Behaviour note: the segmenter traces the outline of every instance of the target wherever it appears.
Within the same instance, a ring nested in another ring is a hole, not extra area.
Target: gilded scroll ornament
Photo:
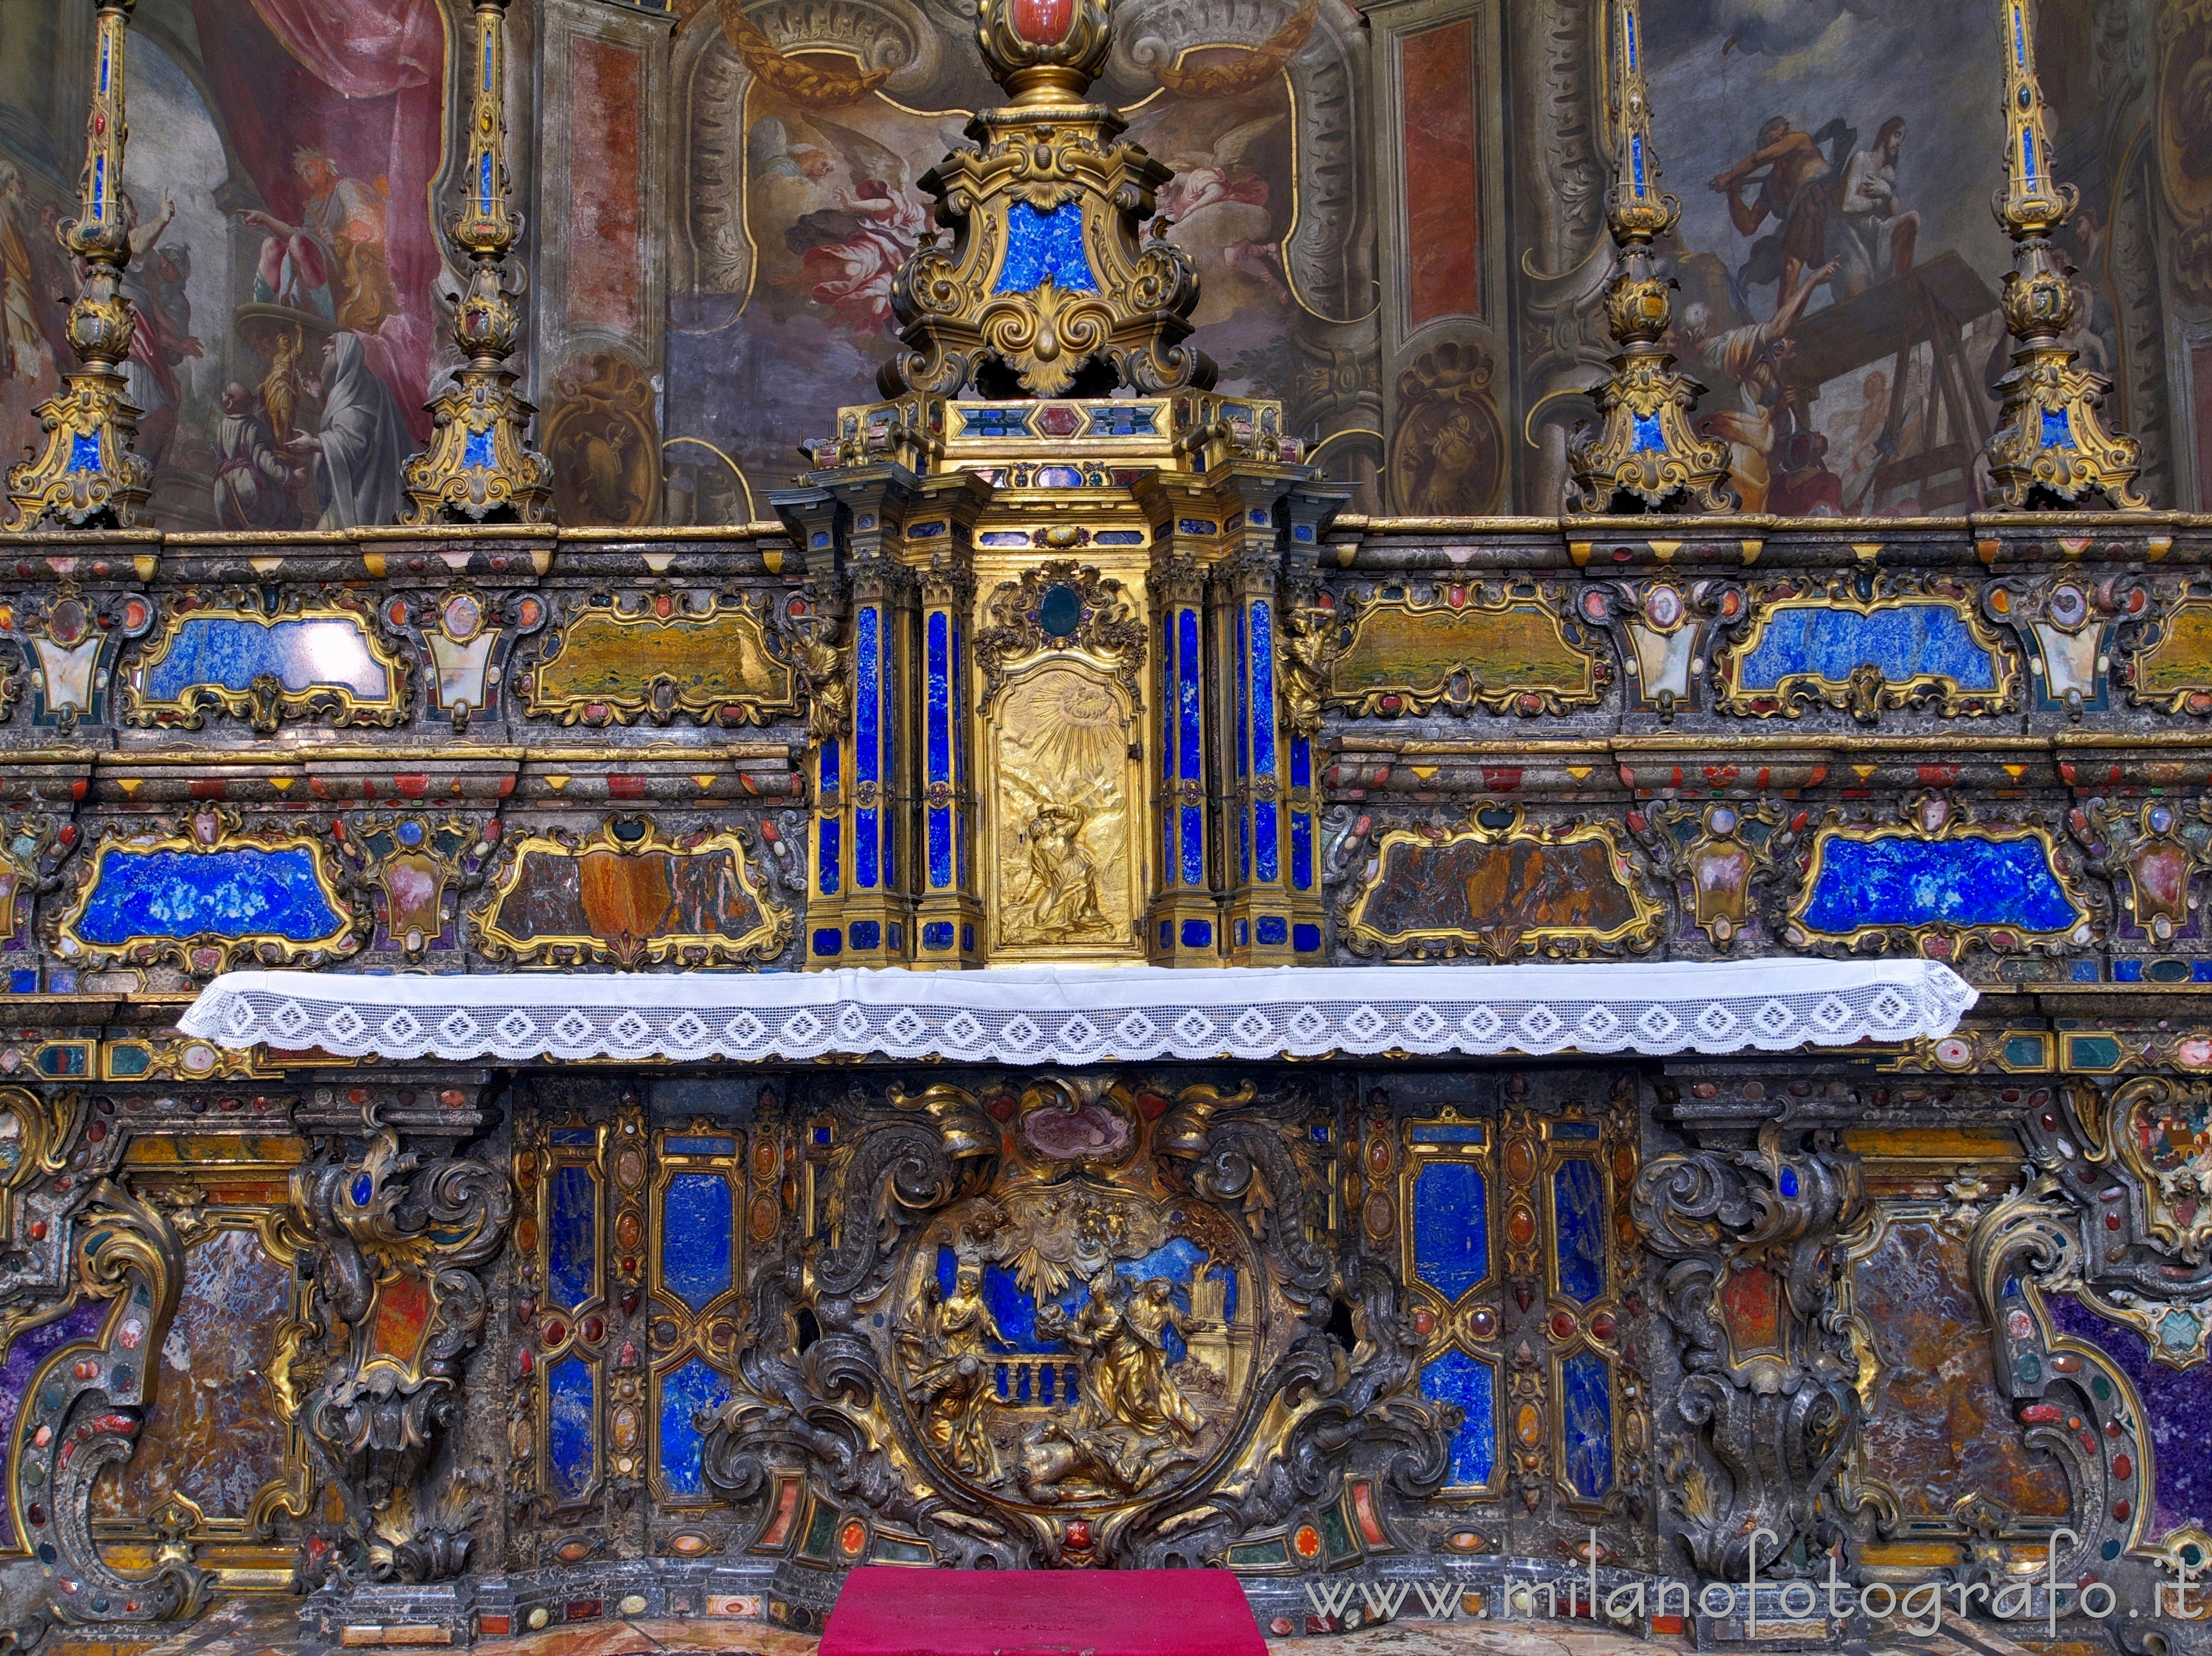
[[[21,653],[30,684],[32,723],[68,734],[81,722],[98,724],[108,721],[111,670],[122,643],[143,636],[155,623],[155,604],[142,593],[125,594],[119,600],[87,594],[66,580],[50,594],[27,593],[0,605],[0,634],[12,640]],[[0,701],[11,707],[21,692],[14,675],[0,682]]]
[[[349,899],[344,876],[320,837],[270,828],[248,831],[235,808],[208,807],[195,813],[185,825],[112,824],[77,867],[76,897],[54,923],[55,952],[75,965],[178,964],[196,975],[215,976],[241,955],[269,965],[314,966],[349,956],[361,947],[361,921]]]
[[[1361,605],[1343,628],[1328,669],[1328,703],[1359,716],[1423,715],[1439,704],[1462,714],[1476,707],[1529,717],[1580,710],[1599,704],[1613,676],[1612,665],[1587,642],[1579,623],[1562,615],[1553,590],[1456,583],[1441,587],[1425,601],[1417,602],[1406,588],[1388,588]]]
[[[2015,709],[2021,698],[2019,657],[1980,619],[1970,588],[1950,581],[1900,581],[1850,578],[1811,593],[1787,581],[1754,588],[1740,636],[1715,652],[1716,707],[1720,711],[1759,717],[1796,718],[1820,705],[1848,710],[1861,722],[1875,723],[1886,709],[1924,708],[1945,717],[1993,715]]]
[[[1608,823],[1582,818],[1532,825],[1518,807],[1482,808],[1457,829],[1395,828],[1375,839],[1364,880],[1345,904],[1343,935],[1354,952],[1364,955],[1481,955],[1500,962],[1522,953],[1577,959],[1594,953],[1641,952],[1657,943],[1663,928],[1664,905],[1646,890],[1645,876],[1632,863],[1620,831]]]
[[[978,709],[988,715],[1012,674],[1024,667],[1053,657],[1080,662],[1109,676],[1122,689],[1132,716],[1140,709],[1146,634],[1136,605],[1121,582],[1070,559],[1048,559],[1023,571],[1018,580],[1000,583],[985,604],[985,625],[975,633],[972,652],[984,676]]]
[[[285,718],[325,717],[335,725],[398,726],[410,715],[412,655],[386,642],[372,606],[351,592],[296,593],[281,605],[254,590],[242,589],[220,594],[185,592],[173,600],[146,644],[121,675],[123,720],[129,724],[200,730],[211,710],[248,721],[257,734],[273,734]]]
[[[532,717],[557,717],[565,725],[629,725],[643,718],[660,726],[680,715],[730,726],[763,723],[798,706],[799,675],[773,648],[761,609],[740,597],[714,595],[702,606],[664,590],[625,604],[613,594],[598,594],[548,634],[538,659],[518,680],[526,709]]]
[[[645,818],[618,818],[584,837],[558,828],[511,839],[490,896],[467,916],[477,947],[489,959],[526,964],[733,965],[772,960],[789,941],[793,923],[791,911],[772,901],[752,860],[750,832],[726,828],[672,837]]]

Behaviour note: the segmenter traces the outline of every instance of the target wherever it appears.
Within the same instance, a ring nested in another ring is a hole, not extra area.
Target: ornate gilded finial
[[[526,431],[535,409],[514,390],[518,376],[506,366],[521,335],[519,301],[526,283],[522,269],[506,257],[521,231],[522,219],[507,209],[510,182],[505,154],[505,15],[507,0],[475,0],[477,47],[472,61],[476,87],[462,208],[448,220],[449,234],[472,259],[468,289],[459,300],[452,336],[469,360],[430,406],[436,424],[428,449],[406,462],[403,479],[410,504],[402,520],[410,526],[459,518],[479,521],[500,513],[527,524],[551,521],[551,465],[526,445]]]
[[[128,21],[137,0],[100,0],[86,161],[81,183],[82,216],[58,226],[58,240],[83,266],[81,283],[67,321],[67,336],[81,365],[66,376],[64,387],[34,410],[41,422],[46,449],[37,458],[9,466],[6,480],[14,527],[129,527],[150,496],[152,466],[133,447],[139,410],[125,401],[125,370],[134,330],[133,314],[119,289],[131,256],[130,217],[121,186],[126,140],[125,60]]]
[[[2105,376],[2075,367],[2079,353],[2060,342],[2075,314],[2070,267],[2053,247],[2050,236],[2071,216],[2079,198],[2075,186],[2053,180],[2042,97],[2033,61],[2033,21],[2029,0],[2000,0],[2000,23],[2006,67],[2007,185],[1995,198],[1992,210],[2015,245],[2014,269],[2004,277],[2002,305],[2008,331],[2017,343],[2009,371],[1999,383],[2001,420],[1989,443],[1993,504],[2021,509],[2066,509],[2087,496],[2100,495],[2114,508],[2141,509],[2149,503],[2136,488],[2141,446],[2134,438],[2106,432],[2097,406],[2112,383]]]
[[[1733,512],[1740,502],[1727,484],[1730,450],[1725,442],[1697,437],[1688,423],[1705,387],[1689,375],[1674,371],[1674,358],[1661,343],[1671,320],[1672,277],[1656,275],[1652,242],[1674,227],[1681,212],[1680,199],[1660,190],[1660,169],[1650,141],[1638,0],[1618,0],[1615,92],[1616,174],[1605,201],[1619,262],[1606,299],[1610,331],[1621,350],[1609,360],[1613,373],[1594,393],[1602,423],[1597,431],[1580,431],[1570,447],[1570,466],[1578,490],[1569,508],[1579,514],[1690,507],[1705,512]]]
[[[979,37],[990,71],[1012,98],[1010,104],[981,113],[967,130],[977,144],[951,153],[920,181],[952,236],[949,248],[927,237],[895,277],[891,297],[905,349],[880,369],[878,385],[886,399],[917,392],[956,396],[971,381],[986,398],[1106,395],[1121,384],[1149,394],[1214,385],[1215,364],[1186,344],[1199,292],[1195,267],[1177,247],[1138,231],[1172,173],[1123,135],[1127,124],[1109,108],[1081,100],[1105,62],[1111,40],[1109,0],[979,0]]]

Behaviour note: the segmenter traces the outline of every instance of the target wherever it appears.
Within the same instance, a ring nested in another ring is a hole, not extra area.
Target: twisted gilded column
[[[2136,488],[2141,447],[2134,438],[2106,432],[2097,405],[2112,386],[2107,377],[2075,367],[2078,353],[2061,340],[2075,317],[2072,271],[2050,239],[2071,215],[2079,198],[2075,186],[2053,180],[2042,95],[2034,67],[2032,0],[2001,0],[1999,18],[2004,53],[2008,183],[1992,202],[1997,221],[2014,243],[2014,269],[2005,277],[2002,303],[2008,331],[2016,342],[2010,370],[1999,383],[2001,420],[1989,443],[1993,505],[2020,509],[2064,509],[2098,495],[2116,508],[2142,508],[2149,503]]]
[[[1568,506],[1576,514],[1680,508],[1729,513],[1741,503],[1728,485],[1729,445],[1697,436],[1688,423],[1705,387],[1689,375],[1674,371],[1674,358],[1662,342],[1671,321],[1672,277],[1658,276],[1651,244],[1674,228],[1681,213],[1680,201],[1660,190],[1660,169],[1650,140],[1650,117],[1644,73],[1639,0],[1617,0],[1613,84],[1614,180],[1606,197],[1607,220],[1617,250],[1617,270],[1605,295],[1609,328],[1620,350],[1609,360],[1612,373],[1594,392],[1601,421],[1597,430],[1580,429],[1569,447],[1570,472],[1576,487]]]
[[[152,466],[134,447],[139,411],[125,400],[125,370],[135,326],[131,306],[120,293],[123,275],[131,258],[130,230],[120,205],[126,137],[125,64],[128,21],[137,0],[100,0],[92,96],[79,217],[60,224],[58,238],[84,272],[67,322],[67,337],[81,363],[58,393],[38,407],[45,446],[39,456],[9,467],[6,478],[11,527],[131,527],[151,492]]]
[[[520,266],[507,257],[522,228],[521,218],[509,211],[504,104],[506,0],[475,0],[476,46],[471,65],[475,85],[463,206],[448,222],[449,233],[472,260],[467,291],[459,300],[452,336],[469,361],[430,406],[436,423],[428,449],[406,462],[404,476],[409,526],[461,519],[480,521],[496,515],[530,524],[552,521],[551,466],[545,457],[527,447],[526,430],[535,410],[514,390],[518,377],[507,365],[522,333],[519,301],[526,282]]]

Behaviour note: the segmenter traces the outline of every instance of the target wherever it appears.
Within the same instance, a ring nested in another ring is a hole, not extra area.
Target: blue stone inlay
[[[550,1181],[547,1230],[547,1298],[556,1306],[574,1309],[595,1297],[598,1276],[596,1180],[590,1170],[578,1165],[559,1166]]]
[[[1455,1300],[1490,1274],[1486,1182],[1481,1169],[1464,1162],[1435,1162],[1421,1167],[1414,1180],[1412,1221],[1416,1275],[1449,1300]]]
[[[703,1476],[703,1438],[694,1422],[697,1415],[720,1407],[730,1397],[726,1378],[701,1358],[695,1357],[659,1379],[658,1452],[661,1483],[673,1497],[693,1500],[704,1499],[707,1494]]]
[[[194,686],[210,685],[245,692],[259,676],[272,676],[287,691],[300,691],[319,686],[343,687],[362,701],[386,701],[392,695],[389,670],[373,655],[362,622],[349,616],[264,621],[218,612],[185,616],[168,641],[166,651],[147,668],[142,695],[151,702],[173,701]]]
[[[1248,742],[1249,694],[1248,675],[1241,667],[1235,673],[1235,709],[1234,743],[1237,780],[1241,781],[1247,776],[1249,764]],[[1233,648],[1237,660],[1241,664],[1244,660],[1246,615],[1240,607],[1236,612],[1233,623]],[[1249,858],[1243,877],[1249,880]]]
[[[1206,885],[1204,812],[1199,807],[1183,807],[1182,810],[1182,881],[1187,886],[1202,887]]]
[[[1205,920],[1186,919],[1182,922],[1180,933],[1182,947],[1188,948],[1200,948],[1212,947],[1213,941],[1212,922]]]
[[[2076,446],[2068,411],[2045,408],[2041,411],[2041,441],[2044,446],[2072,448]]]
[[[1159,698],[1161,776],[1170,779],[1176,776],[1176,708],[1181,694],[1176,661],[1176,612],[1171,610],[1162,618],[1163,636],[1162,671],[1164,675],[1164,692]],[[1171,873],[1173,859],[1170,855],[1170,868]]]
[[[1046,213],[1020,201],[1010,205],[1007,215],[1007,248],[994,293],[1029,293],[1042,286],[1048,278],[1063,291],[1097,292],[1098,288],[1084,246],[1082,211],[1080,203],[1070,200]]]
[[[2068,898],[2041,843],[2031,837],[2002,840],[1968,836],[1935,843],[1899,835],[1862,840],[1824,836],[1817,844],[1811,897],[1800,922],[1808,931],[1843,935],[1871,927],[1911,927],[1935,922],[1958,926],[2011,926],[2033,933],[2068,933],[2085,917]]]
[[[819,783],[822,791],[834,793],[841,790],[841,751],[839,743],[834,739],[823,741],[821,747]]]
[[[1288,922],[1279,916],[1261,916],[1255,922],[1255,935],[1257,941],[1263,945],[1279,946],[1288,942]]]
[[[1097,532],[1093,536],[1094,543],[1103,545],[1136,546],[1143,545],[1144,536],[1140,531],[1109,529]]]
[[[1775,690],[1787,677],[1808,675],[1840,685],[1862,666],[1876,667],[1888,683],[1904,684],[1924,674],[1950,679],[1963,691],[1996,691],[2001,682],[2001,665],[1994,650],[1976,642],[1959,605],[1932,600],[1908,601],[1867,612],[1844,606],[1815,606],[1780,608],[1768,614],[1755,646],[1741,661],[1739,683],[1745,691]]]
[[[696,1312],[732,1285],[734,1199],[728,1182],[719,1174],[683,1173],[672,1178],[664,1197],[660,1240],[662,1282],[667,1289]]]
[[[1321,947],[1322,933],[1320,926],[1310,923],[1295,924],[1292,932],[1292,946],[1295,953],[1314,953]]]
[[[1294,889],[1304,891],[1311,889],[1314,880],[1314,842],[1311,816],[1306,813],[1293,813],[1290,819],[1291,883]]]
[[[1667,444],[1656,414],[1632,416],[1634,447],[1638,452],[1663,450]]]
[[[1176,675],[1176,711],[1178,724],[1178,776],[1195,781],[1203,779],[1202,689],[1204,672],[1201,656],[1200,613],[1194,608],[1182,608],[1176,612],[1176,655],[1181,662]]]
[[[818,956],[837,956],[842,953],[842,932],[837,928],[816,928],[812,935],[812,952]]]
[[[878,813],[872,808],[855,813],[855,863],[854,873],[856,886],[864,890],[874,888],[878,885]]]
[[[593,1480],[596,1416],[595,1403],[595,1373],[591,1364],[573,1353],[554,1364],[548,1373],[547,1449],[556,1491],[564,1498],[578,1499],[588,1491]]]
[[[1410,1129],[1409,1137],[1413,1143],[1450,1143],[1480,1145],[1486,1142],[1486,1126],[1480,1123],[1445,1123],[1413,1125]]]
[[[922,946],[927,950],[936,952],[948,951],[952,947],[953,927],[950,922],[932,922],[924,924],[921,929]]]
[[[841,847],[841,824],[834,818],[823,817],[817,824],[819,848],[818,888],[823,895],[835,895],[839,889],[839,868]]]
[[[96,472],[101,469],[101,452],[98,434],[78,433],[72,439],[69,470],[73,472]]]
[[[1126,436],[1141,435],[1156,435],[1155,410],[1152,405],[1109,402],[1091,405],[1088,435]]]
[[[369,1174],[363,1172],[356,1177],[351,1185],[351,1194],[353,1203],[356,1208],[367,1208],[373,1198],[374,1191],[374,1181]]]
[[[951,812],[947,808],[933,807],[927,811],[926,826],[929,881],[932,888],[949,888],[952,882],[952,854]]]
[[[962,410],[963,426],[961,435],[964,437],[1018,437],[1030,435],[1029,421],[1031,411],[1030,407],[983,407]],[[1027,544],[1027,536],[1018,536],[1019,544]]]
[[[1797,1173],[1793,1168],[1784,1166],[1780,1171],[1778,1180],[1778,1188],[1781,1196],[1786,1200],[1795,1200],[1799,1194],[1800,1184]]]
[[[345,933],[349,922],[329,899],[317,877],[318,859],[314,847],[304,845],[271,849],[241,845],[210,851],[141,849],[115,843],[99,854],[93,885],[73,929],[81,941],[114,947],[140,938],[183,939],[207,935],[226,938],[273,937],[303,944],[332,942]]]
[[[857,691],[855,709],[856,778],[863,782],[880,780],[881,748],[878,735],[881,715],[881,678],[878,649],[881,625],[881,611],[870,605],[860,609],[857,623]]]
[[[1424,1397],[1457,1405],[1464,1420],[1452,1442],[1449,1485],[1461,1489],[1487,1484],[1494,1470],[1497,1433],[1495,1371],[1493,1366],[1454,1349],[1424,1366],[1420,1388]]]
[[[852,947],[860,951],[870,951],[880,947],[882,940],[881,922],[874,921],[854,922],[848,928],[848,936]]]
[[[1254,722],[1254,768],[1256,774],[1269,777],[1276,774],[1275,730],[1275,705],[1271,605],[1263,600],[1251,605],[1251,636]]]
[[[494,167],[492,155],[488,150],[480,156],[478,184],[479,212],[482,216],[489,218],[492,213],[494,204]],[[471,434],[471,454],[474,454],[473,434]],[[472,457],[469,463],[477,464]]]
[[[1182,519],[1178,521],[1178,532],[1184,534],[1209,536],[1218,533],[1218,523],[1212,520]]]
[[[1273,801],[1260,800],[1254,806],[1254,835],[1256,845],[1257,877],[1263,881],[1274,881],[1279,875],[1279,808]]]
[[[951,698],[949,616],[942,610],[930,613],[926,631],[926,663],[927,714],[927,778],[933,782],[951,780]]]
[[[589,1127],[557,1127],[550,1130],[548,1136],[550,1143],[556,1147],[578,1148],[591,1148],[597,1143],[597,1130]]]
[[[1012,1269],[991,1263],[983,1269],[982,1296],[1001,1334],[999,1350],[1027,1355],[1076,1355],[1063,1339],[1040,1332],[1037,1318],[1044,1304],[1054,1305],[1073,1321],[1090,1297],[1088,1281],[1079,1272],[1071,1276],[1057,1291],[1039,1297],[1024,1288]],[[1176,1307],[1188,1314],[1190,1285],[1200,1274],[1218,1274],[1224,1281],[1225,1319],[1235,1322],[1240,1307],[1236,1274],[1216,1263],[1206,1251],[1188,1238],[1176,1237],[1140,1257],[1115,1261],[1114,1270],[1127,1286],[1164,1278],[1173,1286]],[[958,1260],[952,1247],[941,1245],[937,1255],[937,1278],[941,1293],[949,1297],[955,1290]],[[1171,1328],[1163,1331],[1162,1342],[1170,1364],[1184,1361],[1188,1349],[1180,1334]],[[1072,1394],[1062,1398],[1066,1403],[1076,1401]]]
[[[493,434],[489,429],[480,431],[470,431],[465,437],[464,462],[466,466],[489,469],[495,465]]]
[[[735,1138],[724,1135],[671,1135],[663,1140],[663,1149],[665,1154],[693,1155],[730,1155],[735,1153]]]
[[[1577,1302],[1587,1303],[1604,1293],[1606,1275],[1606,1216],[1601,1181],[1595,1163],[1584,1156],[1565,1160],[1554,1171],[1553,1184],[1554,1231],[1559,1283],[1563,1293]]]
[[[1588,1499],[1600,1499],[1609,1491],[1613,1478],[1609,1363],[1594,1351],[1583,1350],[1560,1362],[1567,1482],[1576,1493]]]

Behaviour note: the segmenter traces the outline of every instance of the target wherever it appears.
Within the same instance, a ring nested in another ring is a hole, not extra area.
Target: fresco
[[[164,36],[181,58],[142,30],[131,43],[127,187],[134,258],[125,287],[139,320],[129,367],[130,396],[141,407],[140,447],[157,461],[153,518],[165,527],[241,530],[349,526],[396,515],[398,466],[428,434],[428,399],[441,265],[430,194],[443,162],[448,23],[437,0],[379,0],[339,17],[313,0],[190,0],[186,32]],[[71,362],[52,295],[70,286],[50,224],[70,212],[75,179],[39,192],[0,151],[0,267],[6,281],[9,348],[0,354],[0,444],[12,457],[28,437],[27,409]],[[81,140],[70,133],[57,139],[65,155]]]
[[[1882,515],[1969,510],[1979,503],[1978,447],[1994,423],[1993,384],[2009,362],[1995,298],[2010,251],[1986,209],[2004,138],[1997,100],[1956,95],[1956,75],[1978,65],[1996,73],[1991,19],[1979,8],[1914,5],[1904,0],[1672,0],[1646,10],[1655,131],[1670,186],[1685,204],[1674,261],[1683,288],[1674,307],[1674,350],[1709,388],[1698,423],[1735,447],[1734,480],[1747,510]],[[2080,342],[2098,366],[2109,366],[2112,306],[2093,303]],[[2102,210],[2093,198],[2070,233],[2094,244]],[[1899,62],[1945,66],[1942,72],[1899,77]]]

